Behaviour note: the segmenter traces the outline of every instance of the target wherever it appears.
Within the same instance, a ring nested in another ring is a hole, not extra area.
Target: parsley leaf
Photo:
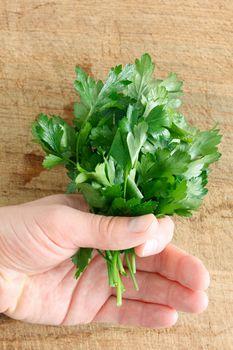
[[[72,256],[72,261],[77,268],[75,275],[76,278],[79,278],[80,274],[86,269],[91,258],[93,249],[91,248],[80,248],[75,255]]]
[[[32,132],[36,142],[40,144],[46,153],[59,157],[64,160],[67,160],[75,156],[75,152],[76,134],[75,130],[69,125],[61,118],[57,116],[53,116],[50,118],[44,114],[39,114],[37,121],[34,122],[32,126]]]
[[[46,168],[49,169],[53,168],[55,166],[63,163],[64,162],[62,158],[59,157],[52,154],[48,154],[43,161],[42,165]]]

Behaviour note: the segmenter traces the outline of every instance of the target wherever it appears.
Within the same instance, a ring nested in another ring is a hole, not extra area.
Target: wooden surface
[[[190,219],[177,218],[175,242],[203,260],[211,272],[210,302],[208,311],[198,316],[181,314],[177,325],[170,329],[158,331],[154,330],[112,327],[107,325],[92,325],[67,328],[31,325],[0,317],[0,350],[22,349],[45,350],[64,349],[113,349],[173,349],[184,350],[189,349],[228,350],[233,349],[233,276],[232,252],[233,202],[233,63],[233,0],[161,0],[95,1],[63,0],[57,1],[27,0],[0,0],[0,205],[19,203],[54,193],[63,192],[66,184],[66,174],[60,170],[48,172],[41,168],[41,149],[31,141],[30,126],[35,117],[40,111],[59,114],[70,120],[72,116],[72,104],[76,97],[73,90],[74,68],[77,63],[99,78],[104,78],[109,67],[118,63],[129,62],[147,50],[157,62],[159,76],[163,78],[168,71],[175,71],[185,82],[183,111],[193,123],[205,129],[218,122],[224,136],[221,147],[222,159],[214,168],[210,178],[209,193],[200,212]]]

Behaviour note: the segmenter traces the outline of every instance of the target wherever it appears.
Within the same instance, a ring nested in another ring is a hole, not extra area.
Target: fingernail
[[[147,240],[144,245],[144,247],[142,253],[143,256],[147,256],[155,253],[158,246],[158,244],[157,240],[153,239],[149,240]]]
[[[138,233],[144,231],[146,231],[152,223],[154,221],[152,221],[153,219],[148,220],[151,215],[144,215],[142,216],[134,217],[129,220],[129,230],[134,233]]]

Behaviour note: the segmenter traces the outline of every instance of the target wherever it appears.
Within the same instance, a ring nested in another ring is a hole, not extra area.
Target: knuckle
[[[58,204],[54,205],[50,206],[52,207],[46,208],[46,216],[49,221],[53,224],[57,224],[62,217],[66,208],[66,206],[65,205]]]
[[[108,217],[100,216],[98,220],[98,236],[102,238],[105,243],[109,248],[110,250],[113,246],[113,238],[114,230],[116,219],[115,217]]]
[[[62,194],[54,194],[56,195],[52,195],[51,198],[55,200],[57,204],[65,204],[66,202],[66,198],[65,198],[66,196]]]

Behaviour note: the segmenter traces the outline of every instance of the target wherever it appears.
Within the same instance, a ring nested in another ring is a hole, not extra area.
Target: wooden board
[[[160,0],[97,1],[63,0],[56,1],[28,0],[0,0],[0,205],[20,203],[54,193],[63,192],[66,184],[65,173],[60,170],[48,172],[41,168],[41,150],[31,141],[30,126],[36,115],[42,111],[72,118],[72,104],[76,97],[73,90],[74,68],[77,63],[99,78],[104,78],[109,67],[118,63],[127,63],[145,51],[149,52],[157,62],[158,76],[163,77],[170,71],[175,71],[185,82],[183,111],[191,121],[202,128],[209,127],[218,122],[224,135],[221,150],[223,154],[221,161],[215,166],[210,178],[209,193],[200,212],[190,219],[176,218],[176,243],[202,259],[210,270],[212,282],[209,290],[210,302],[208,311],[198,316],[181,314],[177,326],[162,331],[103,325],[91,325],[67,328],[31,325],[0,317],[0,346],[1,350],[22,349],[45,350],[64,349],[149,349],[189,349],[228,350],[233,349],[233,268],[232,260],[233,194],[233,55],[233,0]]]

